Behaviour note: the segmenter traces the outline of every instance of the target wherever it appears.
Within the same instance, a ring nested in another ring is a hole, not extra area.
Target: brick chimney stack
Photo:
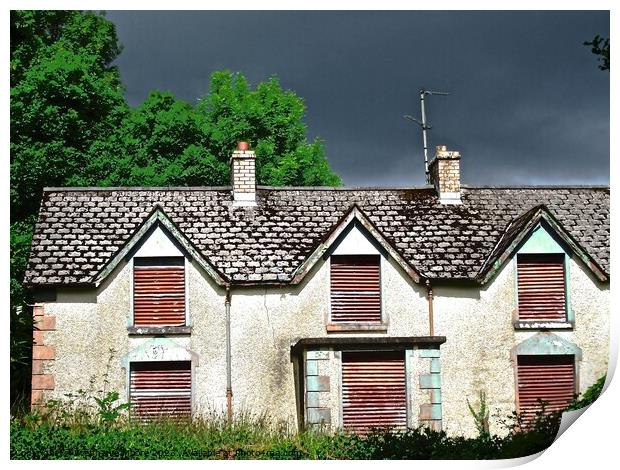
[[[460,193],[461,186],[460,181],[460,152],[456,151],[448,151],[446,146],[437,146],[435,156],[429,164],[430,181],[434,186],[438,194],[439,198],[441,204],[461,204]]]
[[[252,206],[256,205],[256,190],[255,161],[256,157],[255,152],[249,149],[249,143],[241,141],[238,144],[230,159],[231,165],[231,180],[233,191],[233,206]]]

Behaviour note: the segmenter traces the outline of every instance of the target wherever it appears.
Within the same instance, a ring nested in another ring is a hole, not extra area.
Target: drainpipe
[[[429,280],[427,278],[426,282],[429,314],[429,335],[434,337],[434,327],[433,304],[433,292],[432,287]]]
[[[231,368],[231,335],[230,331],[231,327],[230,313],[231,295],[230,286],[226,284],[225,310],[226,316],[226,372],[227,386],[226,390],[227,404],[227,413],[228,421],[232,422],[232,398],[233,394],[232,391]]]

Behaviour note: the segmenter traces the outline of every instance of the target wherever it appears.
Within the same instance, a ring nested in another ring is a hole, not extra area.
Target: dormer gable
[[[211,265],[193,245],[190,241],[165,213],[161,207],[156,205],[151,213],[117,253],[101,270],[94,278],[94,286],[99,286],[122,261],[133,256],[137,250],[143,249],[142,253],[152,252],[159,247],[171,250],[175,249],[184,252],[185,256],[193,260],[219,285],[225,285],[226,281]],[[156,237],[151,238],[151,233],[157,233]]]

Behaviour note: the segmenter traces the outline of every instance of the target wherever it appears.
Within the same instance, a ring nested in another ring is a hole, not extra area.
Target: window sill
[[[518,320],[513,322],[515,330],[535,330],[539,329],[572,330],[574,327],[574,323],[564,320],[522,320],[520,321]]]
[[[127,328],[129,335],[187,335],[191,334],[191,326],[129,326]]]
[[[356,331],[365,332],[371,331],[380,332],[387,332],[388,328],[388,324],[370,324],[348,323],[340,323],[336,324],[326,324],[326,332],[358,332]]]

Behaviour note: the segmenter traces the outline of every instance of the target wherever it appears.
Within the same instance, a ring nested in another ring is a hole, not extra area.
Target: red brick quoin
[[[46,316],[44,312],[44,304],[36,304],[33,308],[34,323],[33,336],[32,378],[31,407],[36,407],[42,405],[44,401],[44,392],[47,390],[53,390],[55,386],[53,374],[43,374],[45,364],[55,359],[55,351],[53,347],[45,344],[46,332],[53,331],[56,329],[55,320],[55,316]]]

